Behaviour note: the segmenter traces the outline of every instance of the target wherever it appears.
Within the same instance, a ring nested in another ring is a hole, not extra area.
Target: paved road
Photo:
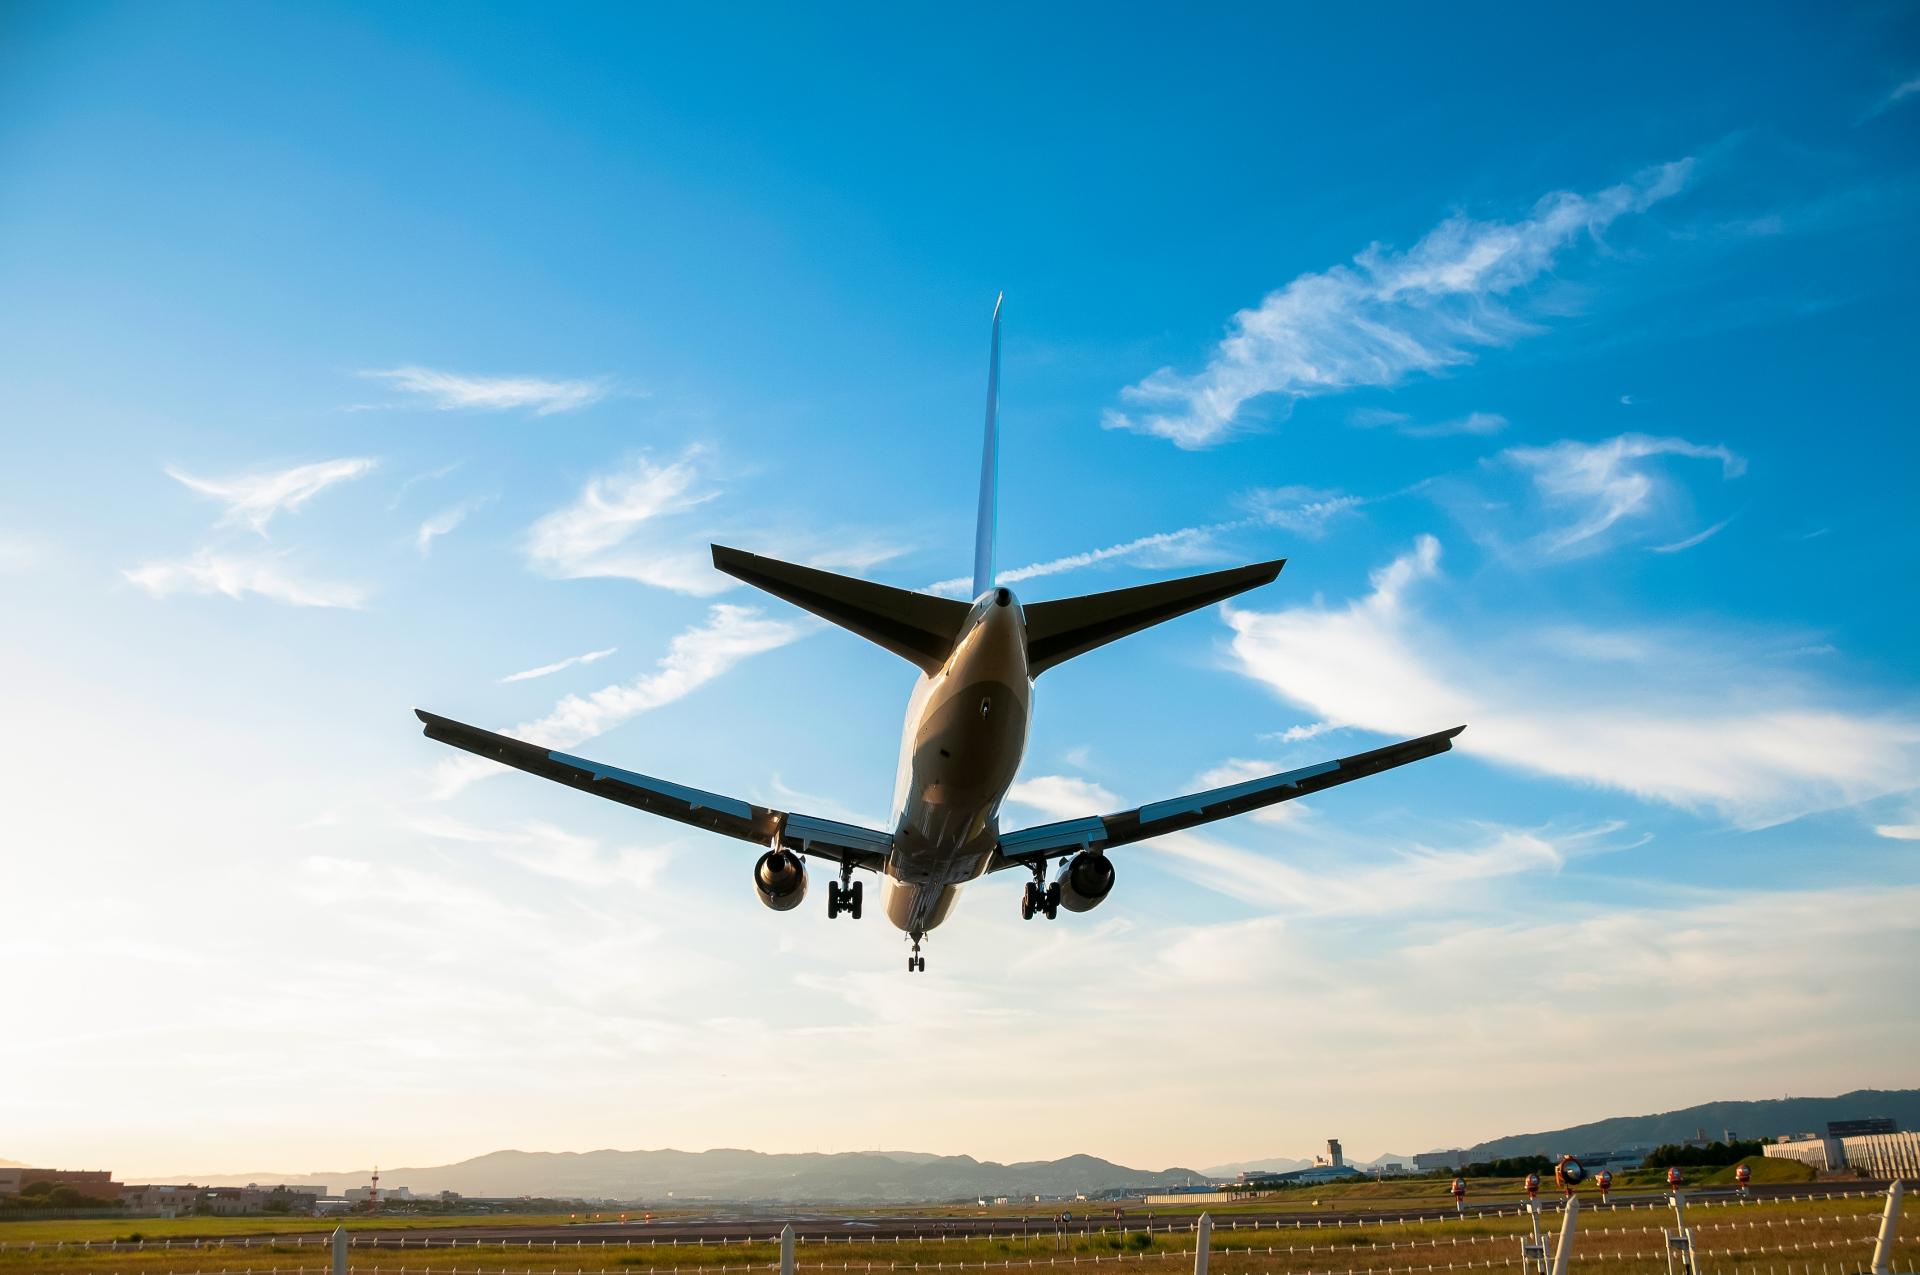
[[[412,1248],[488,1242],[584,1244],[665,1242],[671,1240],[718,1243],[773,1239],[789,1222],[804,1239],[968,1237],[1053,1234],[1052,1212],[1037,1212],[1029,1217],[844,1216],[831,1213],[768,1212],[642,1222],[583,1223],[563,1226],[491,1226],[479,1221],[471,1226],[402,1230],[355,1230],[354,1245]],[[1221,1215],[1218,1225],[1304,1226],[1346,1224],[1397,1219],[1436,1219],[1455,1215],[1451,1205],[1382,1211],[1236,1212]],[[1126,1207],[1123,1219],[1114,1219],[1111,1206],[1080,1202],[1062,1207],[1073,1214],[1070,1231],[1179,1227],[1190,1228],[1194,1217],[1137,1206]],[[1884,1190],[1887,1184],[1855,1181],[1752,1186],[1751,1195],[1762,1198]],[[1521,1201],[1509,1196],[1474,1201],[1470,1187],[1468,1214],[1513,1210]],[[1612,1201],[1619,1205],[1665,1201],[1664,1193],[1613,1193]],[[1689,1190],[1689,1199],[1721,1199],[1734,1195],[1731,1187]],[[1582,1191],[1582,1210],[1599,1209],[1597,1195],[1590,1187]],[[1558,1211],[1559,1201],[1543,1189],[1542,1204],[1549,1211]]]

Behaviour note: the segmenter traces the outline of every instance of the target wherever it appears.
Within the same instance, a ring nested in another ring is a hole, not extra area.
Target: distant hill
[[[1204,1175],[1213,1178],[1233,1178],[1243,1172],[1288,1172],[1311,1166],[1312,1161],[1308,1159],[1271,1158],[1262,1160],[1239,1162],[1213,1166],[1203,1170]]]
[[[602,1150],[583,1153],[499,1151],[447,1166],[382,1169],[382,1188],[405,1186],[417,1193],[451,1190],[467,1196],[547,1195],[652,1202],[695,1199],[812,1202],[903,1202],[949,1200],[989,1195],[1060,1197],[1116,1189],[1156,1188],[1203,1180],[1205,1176],[1181,1167],[1158,1172],[1133,1169],[1084,1154],[1057,1160],[998,1164],[968,1157],[905,1152],[769,1154],[732,1148],[697,1152],[670,1150]],[[324,1184],[336,1190],[366,1182],[369,1172],[308,1174],[198,1175],[191,1180],[218,1185],[254,1183]]]
[[[1729,1129],[1744,1138],[1823,1130],[1829,1120],[1885,1115],[1898,1121],[1902,1129],[1920,1129],[1920,1089],[1858,1090],[1836,1096],[1714,1102],[1653,1115],[1617,1117],[1552,1131],[1505,1136],[1475,1145],[1467,1154],[1471,1161],[1523,1155],[1553,1155],[1682,1142],[1704,1128],[1709,1138],[1718,1139]]]

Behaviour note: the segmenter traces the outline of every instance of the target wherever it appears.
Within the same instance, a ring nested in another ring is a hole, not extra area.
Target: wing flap
[[[427,737],[538,776],[655,815],[765,847],[776,841],[799,853],[877,870],[891,850],[892,838],[886,833],[802,814],[789,813],[552,750],[416,709]]]
[[[1451,750],[1453,739],[1466,728],[1459,727],[1347,757],[1147,805],[1109,815],[1068,820],[1013,832],[1002,837],[991,870],[1021,866],[1071,850],[1111,848],[1220,820],[1344,784]]]

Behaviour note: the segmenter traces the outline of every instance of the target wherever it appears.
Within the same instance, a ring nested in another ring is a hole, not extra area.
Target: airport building
[[[1810,1166],[1818,1172],[1833,1172],[1844,1166],[1845,1162],[1839,1139],[1813,1134],[1801,1134],[1779,1139],[1762,1147],[1765,1157],[1793,1160]]]
[[[0,1194],[19,1195],[26,1186],[44,1182],[56,1187],[70,1187],[90,1197],[112,1201],[120,1198],[123,1184],[113,1181],[110,1171],[63,1170],[28,1167],[0,1167]]]
[[[1870,1178],[1920,1180],[1920,1132],[1889,1132],[1845,1137],[1840,1140],[1848,1166],[1864,1171]]]
[[[1869,1177],[1887,1179],[1920,1179],[1920,1133],[1898,1131],[1893,1120],[1877,1118],[1870,1120],[1829,1122],[1826,1135],[1807,1133],[1780,1138],[1762,1148],[1766,1157],[1796,1160],[1824,1173],[1853,1168]],[[1846,1132],[1860,1128],[1865,1132]]]
[[[1447,1150],[1418,1153],[1412,1158],[1417,1171],[1451,1170],[1456,1171],[1464,1167],[1466,1152],[1459,1147]]]

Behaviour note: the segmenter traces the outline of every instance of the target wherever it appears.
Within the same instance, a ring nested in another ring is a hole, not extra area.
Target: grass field
[[[1222,1217],[1213,1232],[1209,1266],[1214,1275],[1318,1275],[1322,1272],[1378,1275],[1506,1266],[1516,1263],[1527,1219],[1511,1216],[1324,1226],[1309,1218],[1257,1227]],[[1151,1235],[1095,1230],[1081,1234],[947,1240],[839,1239],[801,1244],[796,1252],[799,1275],[861,1275],[905,1271],[1031,1271],[1089,1267],[1085,1275],[1172,1275],[1192,1269],[1194,1234],[1185,1229]],[[583,1239],[576,1241],[489,1242],[414,1248],[355,1248],[349,1253],[353,1275],[711,1275],[767,1271],[778,1262],[776,1243],[728,1244]],[[1714,1275],[1846,1275],[1866,1266],[1883,1201],[1868,1195],[1849,1199],[1696,1203],[1688,1209],[1703,1267]],[[329,1254],[323,1235],[247,1240],[241,1237],[22,1245],[10,1242],[0,1252],[0,1275],[289,1275],[326,1270]],[[1576,1260],[1636,1275],[1665,1275],[1664,1230],[1673,1220],[1665,1207],[1601,1208],[1588,1204],[1577,1219]],[[1920,1259],[1920,1244],[1910,1240],[1896,1254],[1896,1269],[1911,1270]],[[1546,1218],[1550,1250],[1560,1219]],[[419,1242],[432,1245],[432,1228],[420,1228]]]

